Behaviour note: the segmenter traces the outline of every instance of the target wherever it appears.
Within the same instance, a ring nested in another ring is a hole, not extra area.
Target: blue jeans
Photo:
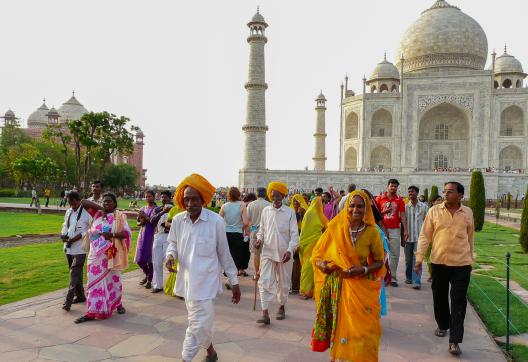
[[[416,285],[421,285],[421,275],[417,275],[414,270],[415,260],[415,254],[418,242],[412,243],[406,242],[404,249],[405,256],[406,274],[406,280],[412,281]]]

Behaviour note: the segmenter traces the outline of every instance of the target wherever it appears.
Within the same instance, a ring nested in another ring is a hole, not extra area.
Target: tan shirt
[[[445,202],[432,207],[427,214],[419,237],[416,258],[417,264],[422,262],[428,246],[432,244],[432,248],[430,260],[434,264],[441,264],[449,266],[461,266],[470,265],[474,262],[473,255],[473,243],[474,231],[473,214],[471,209],[463,205],[452,215],[445,206]]]

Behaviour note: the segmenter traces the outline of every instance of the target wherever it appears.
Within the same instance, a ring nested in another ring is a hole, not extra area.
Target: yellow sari
[[[314,289],[314,271],[311,259],[313,248],[321,236],[328,223],[328,221],[323,212],[323,207],[321,197],[315,197],[312,201],[303,219],[301,228],[299,248],[299,255],[302,266],[300,284],[300,293],[312,298]]]
[[[164,288],[164,293],[170,296],[176,296],[174,293],[175,286],[176,280],[176,272],[170,272],[169,276],[166,282],[166,284]],[[179,213],[183,211],[177,206],[173,206],[169,212],[168,216],[168,220],[170,221]],[[175,260],[173,266],[174,270],[177,270],[178,264],[178,260]]]
[[[314,264],[314,292],[317,309],[317,316],[314,325],[314,337],[312,341],[312,349],[317,352],[330,348],[331,361],[344,361],[365,362],[378,361],[379,345],[381,334],[379,294],[381,286],[380,279],[384,273],[384,268],[366,276],[361,275],[351,278],[342,278],[337,272],[327,276],[315,266],[315,262],[326,261],[331,265],[335,265],[344,270],[348,269],[353,266],[361,266],[374,261],[383,261],[383,249],[382,240],[375,224],[369,197],[362,191],[356,191],[349,196],[343,210],[329,223],[328,228],[314,248],[311,260]],[[363,220],[366,226],[364,231],[353,245],[350,234],[350,223],[348,213],[348,206],[352,197],[359,195],[365,202],[365,215]],[[326,339],[321,337],[321,330],[327,328]]]

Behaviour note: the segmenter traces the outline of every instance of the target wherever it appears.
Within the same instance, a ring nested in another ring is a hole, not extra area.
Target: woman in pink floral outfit
[[[128,250],[130,245],[131,231],[124,214],[116,210],[117,200],[114,194],[106,192],[103,196],[103,207],[86,200],[82,200],[82,206],[92,215],[93,221],[89,230],[90,251],[88,255],[87,270],[87,311],[85,315],[75,320],[75,324],[93,320],[109,318],[115,309],[120,314],[124,314],[125,310],[121,301],[122,292],[121,271],[128,267]]]

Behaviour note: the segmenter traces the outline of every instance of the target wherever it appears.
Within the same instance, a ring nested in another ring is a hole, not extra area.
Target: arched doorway
[[[522,169],[522,151],[516,146],[511,145],[504,148],[500,151],[499,158],[499,169],[506,171]]]
[[[372,150],[370,160],[370,167],[381,170],[384,169],[386,170],[391,168],[392,164],[391,159],[391,152],[387,147],[383,146],[377,146]]]
[[[524,122],[524,114],[523,110],[519,107],[514,105],[508,107],[502,111],[501,115],[500,124],[500,136],[523,136]]]
[[[354,112],[352,112],[347,115],[345,122],[345,139],[357,139],[358,137],[358,124],[359,126],[358,118],[359,120],[358,115]]]
[[[357,169],[357,152],[355,148],[354,147],[350,147],[346,150],[345,155],[345,159],[344,170],[347,171],[356,171]]]
[[[379,109],[372,115],[371,126],[371,137],[392,137],[392,116],[390,112],[384,109]]]
[[[460,108],[448,103],[442,103],[429,110],[421,117],[419,125],[418,150],[417,161],[419,170],[430,170],[450,167],[464,169],[468,168],[469,158],[469,123],[466,115]]]

